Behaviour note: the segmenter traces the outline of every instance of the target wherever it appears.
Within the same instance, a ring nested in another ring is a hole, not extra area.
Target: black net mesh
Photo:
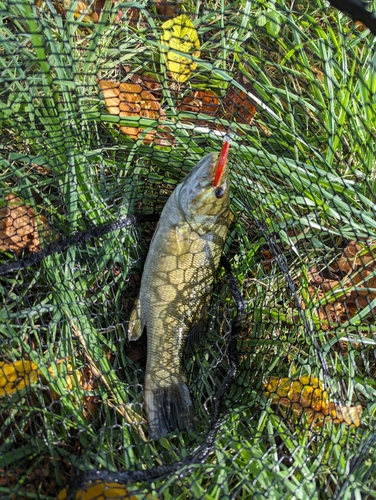
[[[0,1],[0,164],[0,290],[3,306],[0,311],[0,498],[18,499],[193,498],[202,499],[355,499],[376,497],[375,400],[376,217],[375,210],[376,165],[374,160],[376,71],[374,18],[360,1],[343,2],[344,14],[324,2],[257,1],[159,2],[7,0]],[[128,320],[140,286],[143,266],[158,216],[174,189],[206,154],[219,151],[230,134],[231,214],[228,235],[200,333],[188,341],[181,357],[196,417],[191,432],[172,432],[156,440],[150,437],[144,406],[144,379],[148,345],[145,333],[135,342],[128,341]],[[376,1],[366,7],[375,12]]]

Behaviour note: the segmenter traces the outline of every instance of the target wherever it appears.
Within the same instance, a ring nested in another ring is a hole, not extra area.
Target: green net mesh
[[[375,400],[376,217],[375,185],[376,58],[372,16],[360,2],[342,2],[354,20],[320,0],[310,2],[268,1],[151,2],[0,0],[0,256],[0,482],[0,498],[18,499],[192,498],[203,499],[355,499],[376,497]],[[172,432],[159,439],[150,439],[144,405],[144,383],[147,343],[145,332],[136,342],[128,341],[128,322],[141,280],[143,265],[159,214],[175,188],[205,154],[219,152],[228,133],[231,137],[230,157],[231,213],[228,235],[199,337],[188,343],[181,357],[193,404],[195,423],[191,432]],[[376,1],[366,7],[375,12]]]

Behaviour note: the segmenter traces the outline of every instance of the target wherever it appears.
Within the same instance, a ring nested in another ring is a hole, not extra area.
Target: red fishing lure
[[[225,166],[227,161],[230,144],[229,140],[227,138],[223,144],[219,157],[218,161],[217,168],[214,180],[214,187],[217,187],[221,178]]]

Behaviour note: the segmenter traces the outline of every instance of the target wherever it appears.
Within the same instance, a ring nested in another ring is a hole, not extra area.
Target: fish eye
[[[226,191],[224,187],[220,186],[215,189],[215,194],[216,198],[220,199],[221,198],[224,196],[225,192]]]

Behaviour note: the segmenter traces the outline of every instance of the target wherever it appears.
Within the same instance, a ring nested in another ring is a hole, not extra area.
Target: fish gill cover
[[[128,499],[371,498],[376,497],[375,404],[376,213],[375,196],[375,1],[290,2],[286,0],[219,2],[152,1],[148,2],[0,0],[0,297],[0,497],[7,499]],[[158,367],[157,382],[163,385],[176,367],[183,406],[170,396],[161,398],[158,415],[166,425],[153,433],[153,412],[148,411],[148,391],[155,381],[149,364],[154,355]],[[156,275],[162,284],[155,292],[162,307],[151,317],[138,323],[137,296]],[[228,185],[220,160],[210,184],[204,174],[190,183],[190,171],[205,158],[216,158],[222,149],[229,175]],[[219,201],[231,196],[220,238],[214,220]],[[163,207],[174,238],[154,237],[163,225]],[[195,207],[193,218],[182,208]],[[184,203],[178,195],[184,184]],[[206,195],[194,195],[198,186]],[[188,424],[182,416],[188,407]]]

